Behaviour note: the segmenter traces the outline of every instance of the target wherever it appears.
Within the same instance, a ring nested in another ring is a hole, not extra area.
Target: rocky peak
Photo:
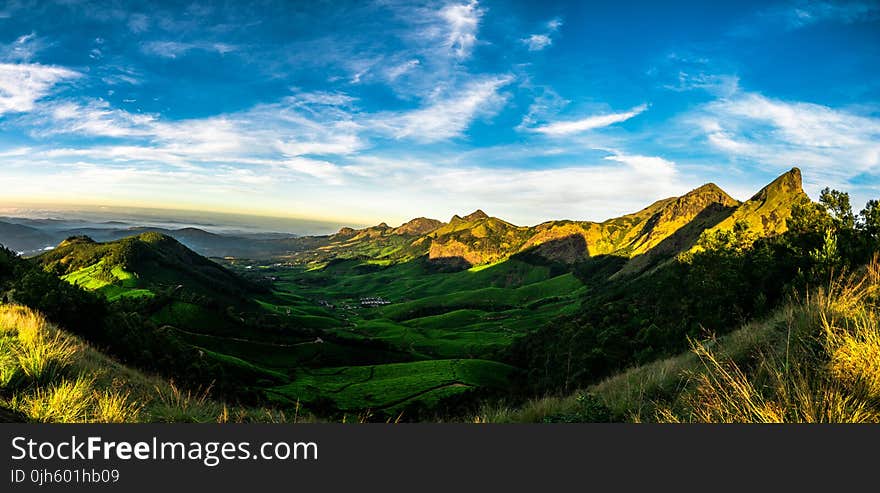
[[[770,196],[781,195],[785,195],[794,196],[803,194],[801,170],[794,166],[792,169],[776,178],[775,180],[760,190],[751,200],[756,201],[766,201]]]
[[[479,209],[478,209],[472,213],[467,215],[462,219],[469,222],[487,218],[489,217],[486,213]]]
[[[396,234],[424,235],[442,226],[444,223],[438,220],[422,217],[421,217],[410,220],[392,231]]]

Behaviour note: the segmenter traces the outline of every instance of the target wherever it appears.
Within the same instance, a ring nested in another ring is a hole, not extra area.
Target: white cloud
[[[527,45],[529,51],[540,51],[552,44],[552,40],[549,35],[543,34],[533,34],[528,37],[523,39],[522,42]]]
[[[136,34],[142,33],[148,30],[150,25],[150,21],[149,17],[143,14],[139,13],[133,13],[128,17],[127,25],[130,31]]]
[[[44,43],[36,37],[36,33],[32,32],[28,34],[20,36],[14,41],[8,44],[0,44],[0,59],[12,62],[27,62],[32,60],[36,53],[44,48]]]
[[[552,45],[553,41],[552,34],[558,30],[562,25],[562,20],[557,17],[546,23],[546,32],[532,34],[525,38],[521,39],[521,42],[527,46],[529,51],[540,51]]]
[[[50,94],[53,87],[62,81],[79,77],[79,73],[66,68],[36,64],[20,64],[0,63],[0,115],[7,113],[19,113],[28,112],[34,109],[36,101]]]
[[[719,99],[704,105],[682,118],[686,125],[697,129],[700,137],[713,149],[726,155],[732,160],[749,162],[775,172],[797,166],[802,168],[809,188],[818,189],[820,184],[847,187],[850,179],[863,175],[880,175],[880,118],[862,115],[813,103],[784,101],[749,92],[739,92],[731,97]]]
[[[372,126],[381,132],[390,134],[396,139],[409,138],[423,142],[434,142],[460,136],[470,125],[475,118],[494,115],[507,99],[498,91],[513,80],[511,76],[502,76],[473,81],[453,94],[434,99],[425,107],[407,112],[381,114],[372,121]]]
[[[880,5],[875,1],[814,1],[794,0],[763,9],[749,18],[745,23],[738,25],[733,29],[732,34],[740,36],[755,36],[770,31],[792,31],[805,28],[824,22],[836,22],[846,24],[875,21],[880,18]]]
[[[387,78],[391,81],[393,81],[403,75],[419,66],[421,62],[417,59],[412,59],[405,62],[391,67],[387,70],[385,74]]]
[[[330,162],[300,157],[295,157],[284,161],[280,165],[284,168],[309,176],[316,178],[327,184],[334,185],[341,185],[343,182],[343,172],[340,166]]]
[[[285,156],[324,155],[347,155],[352,154],[364,147],[364,143],[355,134],[340,134],[338,135],[331,135],[325,140],[293,141],[279,142],[275,145]]]
[[[33,133],[40,135],[60,134],[64,133],[106,137],[148,136],[153,134],[151,126],[156,120],[155,115],[143,114],[135,114],[122,110],[113,108],[104,100],[91,100],[82,104],[70,101],[60,101],[46,104],[30,121],[34,128]]]
[[[729,96],[739,91],[739,77],[734,75],[720,75],[701,73],[692,73],[683,71],[679,71],[677,75],[677,80],[676,84],[666,84],[663,88],[679,92],[695,90],[703,90],[715,95],[723,97]]]
[[[788,28],[793,29],[801,28],[812,24],[828,20],[834,20],[846,23],[850,23],[869,18],[875,18],[880,11],[880,7],[874,2],[832,2],[817,1],[806,3],[799,3],[763,12],[764,16],[781,18],[786,24]]]
[[[482,168],[478,167],[432,168],[429,173],[417,172],[421,178],[411,183],[423,183],[422,196],[436,196],[446,200],[444,205],[457,204],[459,209],[491,207],[504,212],[503,217],[521,224],[531,224],[549,217],[560,218],[600,220],[639,210],[649,201],[685,193],[690,188],[679,177],[674,163],[659,157],[615,154],[604,159],[611,164],[597,164],[534,170],[511,168]]]
[[[660,157],[651,156],[620,154],[615,154],[604,158],[606,160],[618,162],[626,165],[635,171],[647,175],[651,175],[656,177],[665,176],[673,176],[676,172],[675,163]]]
[[[621,113],[612,113],[599,115],[595,115],[581,119],[568,121],[559,121],[536,127],[530,129],[531,131],[551,136],[562,136],[586,131],[609,126],[618,123],[626,121],[642,113],[647,109],[647,105],[643,104]]]
[[[449,4],[439,11],[439,16],[446,22],[448,31],[445,38],[445,47],[461,59],[469,57],[477,39],[476,35],[478,30],[480,20],[485,11],[479,7],[477,0],[464,4]]]
[[[527,112],[523,117],[516,129],[521,131],[526,130],[540,120],[556,114],[563,108],[571,102],[563,98],[550,87],[543,86],[533,89],[538,93],[534,98]]]

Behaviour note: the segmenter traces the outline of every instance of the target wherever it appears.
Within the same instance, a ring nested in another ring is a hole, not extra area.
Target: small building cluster
[[[382,306],[392,304],[389,300],[379,297],[366,297],[360,299],[361,306],[368,307]]]

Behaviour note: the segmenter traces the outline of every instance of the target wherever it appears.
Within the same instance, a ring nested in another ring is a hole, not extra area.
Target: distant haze
[[[174,229],[193,227],[216,233],[230,233],[241,232],[250,233],[269,232],[288,233],[298,235],[321,235],[336,232],[341,226],[365,226],[358,224],[347,224],[308,219],[275,217],[166,209],[131,208],[119,207],[68,207],[60,206],[4,207],[0,206],[0,216],[4,216],[37,219],[55,219],[67,221],[84,221],[83,227],[94,227],[111,221],[124,223],[128,226],[141,226]]]

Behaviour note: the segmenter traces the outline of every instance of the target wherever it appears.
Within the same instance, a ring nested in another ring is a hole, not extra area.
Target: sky
[[[122,2],[0,0],[0,206],[51,204],[185,209],[306,218],[354,224],[397,223],[419,215],[444,219],[479,208],[520,225],[553,219],[600,220],[639,210],[650,203],[713,181],[741,201],[794,165],[802,169],[806,191],[814,198],[825,185],[849,192],[858,211],[869,198],[880,198],[880,1],[689,2],[411,1]]]

